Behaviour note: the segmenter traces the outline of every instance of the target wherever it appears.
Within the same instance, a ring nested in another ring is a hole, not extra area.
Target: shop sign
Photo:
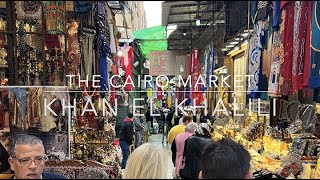
[[[176,55],[175,51],[151,51],[150,56],[150,75],[155,76],[164,75],[169,76],[173,76],[175,75],[176,59]]]

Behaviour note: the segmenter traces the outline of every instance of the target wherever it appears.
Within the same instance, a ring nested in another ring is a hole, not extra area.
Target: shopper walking
[[[171,145],[176,136],[177,135],[181,133],[185,132],[185,126],[191,122],[192,122],[192,116],[184,116],[182,122],[182,124],[177,125],[172,128],[171,129],[168,134],[168,143]]]
[[[211,133],[214,129],[212,127],[205,123],[200,123],[196,131],[194,136],[190,136],[185,142],[184,150],[183,155],[184,162],[182,164],[182,168],[179,173],[180,177],[183,179],[197,179],[198,175],[202,168],[201,165],[201,160],[203,151],[207,144],[212,141],[211,138]]]
[[[172,161],[175,167],[174,177],[180,178],[179,172],[181,168],[182,164],[183,153],[186,139],[194,134],[198,126],[198,124],[194,122],[190,122],[185,128],[185,132],[178,134],[174,140],[171,147],[172,155]]]
[[[144,127],[141,122],[141,119],[138,117],[134,117],[134,121],[132,122],[134,122],[135,132],[135,148],[139,147],[141,144],[142,132],[144,128]]]
[[[130,112],[126,118],[124,119],[123,124],[121,128],[119,137],[120,141],[120,146],[122,150],[123,154],[123,158],[121,166],[122,170],[123,169],[126,167],[126,163],[129,155],[129,149],[131,144],[132,146],[133,142],[134,125],[133,120],[133,113]]]

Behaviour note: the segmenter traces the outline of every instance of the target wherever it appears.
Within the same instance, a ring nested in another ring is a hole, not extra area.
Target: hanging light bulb
[[[199,26],[201,24],[200,19],[197,19],[196,21],[196,25]]]

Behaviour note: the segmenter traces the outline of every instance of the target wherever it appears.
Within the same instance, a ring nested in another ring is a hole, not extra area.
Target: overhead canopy
[[[168,45],[167,44],[167,40],[166,27],[164,26],[154,26],[156,27],[145,28],[141,30],[135,31],[133,34],[133,39],[141,41],[140,42],[140,47],[143,54],[147,59],[149,59],[150,51],[156,51],[167,50]]]

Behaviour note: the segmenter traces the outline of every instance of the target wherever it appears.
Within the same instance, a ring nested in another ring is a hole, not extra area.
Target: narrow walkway
[[[162,148],[167,152],[168,158],[168,167],[167,165],[168,173],[167,178],[170,179],[174,178],[172,176],[172,172],[174,167],[172,161],[171,145],[164,143],[162,145],[162,134],[153,134],[149,137],[148,142],[157,146],[158,147]]]

